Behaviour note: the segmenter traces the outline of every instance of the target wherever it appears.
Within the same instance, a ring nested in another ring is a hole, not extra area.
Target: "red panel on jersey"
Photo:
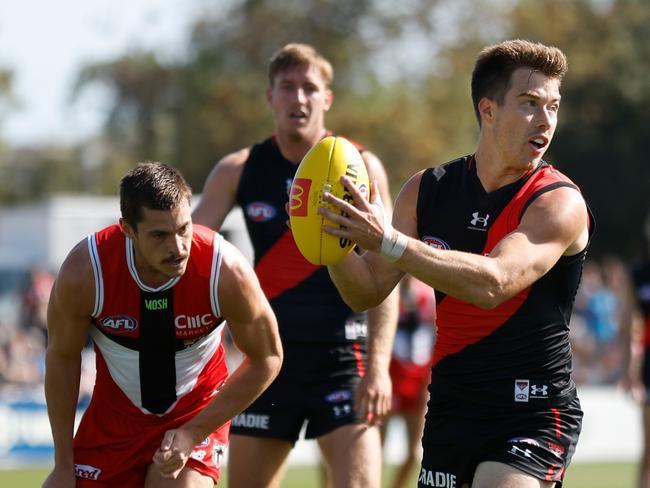
[[[255,269],[262,288],[268,300],[271,300],[285,291],[295,287],[316,271],[319,267],[308,262],[302,255],[296,245],[292,233],[288,230],[259,261]]]

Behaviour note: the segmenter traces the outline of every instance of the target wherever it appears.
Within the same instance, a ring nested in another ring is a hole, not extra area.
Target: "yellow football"
[[[322,229],[324,222],[331,226],[338,225],[318,214],[318,208],[324,206],[323,193],[328,192],[341,199],[352,202],[352,196],[339,180],[342,175],[347,175],[367,199],[369,194],[369,179],[364,162],[357,148],[349,141],[341,137],[328,136],[315,145],[305,156],[299,166],[291,186],[289,212],[291,228],[297,246],[304,257],[314,265],[332,265],[343,259],[355,247],[352,241],[325,233]],[[332,210],[339,210],[332,206]]]

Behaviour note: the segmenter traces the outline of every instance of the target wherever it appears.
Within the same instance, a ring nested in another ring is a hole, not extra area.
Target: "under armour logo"
[[[522,449],[516,446],[512,446],[509,452],[512,454],[529,458],[531,457],[532,453],[530,449]]]
[[[484,228],[487,227],[487,223],[489,218],[489,214],[486,214],[485,217],[480,217],[478,212],[474,212],[472,215],[473,219],[470,222],[472,226],[477,226],[477,224],[481,223]]]
[[[548,394],[548,386],[544,385],[540,387],[536,385],[532,385],[530,388],[531,395],[535,395],[534,396],[538,395],[543,396],[547,396]]]

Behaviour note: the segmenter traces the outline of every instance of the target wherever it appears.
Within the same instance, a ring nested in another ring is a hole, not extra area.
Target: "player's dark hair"
[[[476,116],[480,126],[481,122],[478,106],[481,99],[485,97],[496,101],[499,105],[503,104],[506,93],[510,87],[512,74],[518,68],[527,67],[534,71],[538,71],[549,77],[556,78],[561,82],[568,68],[567,60],[564,54],[559,48],[519,39],[504,42],[484,48],[479,54],[474,67],[471,84],[472,99]]]
[[[320,73],[322,78],[325,82],[326,86],[329,86],[333,78],[333,68],[330,62],[326,59],[311,45],[298,43],[290,43],[279,49],[271,58],[268,73],[270,85],[272,87],[277,74],[296,67],[301,67],[314,66]]]
[[[162,163],[149,161],[140,163],[120,180],[120,207],[122,216],[135,230],[142,217],[142,207],[154,210],[169,210],[177,207],[184,199],[190,204],[192,191],[182,175],[177,169]]]

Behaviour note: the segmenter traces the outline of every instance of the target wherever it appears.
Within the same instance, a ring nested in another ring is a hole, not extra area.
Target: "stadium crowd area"
[[[625,295],[624,291],[629,279],[627,268],[621,260],[610,256],[602,261],[588,260],[585,264],[581,286],[576,297],[570,332],[574,357],[574,378],[578,384],[601,385],[616,385],[623,377],[623,356],[619,333],[621,326],[621,312],[624,305]],[[44,401],[43,384],[47,338],[46,313],[49,296],[54,280],[54,274],[35,266],[19,287],[13,289],[0,286],[0,400],[8,401],[25,400]],[[80,400],[87,400],[91,394],[94,381],[94,355],[90,342],[84,353],[80,394]]]

